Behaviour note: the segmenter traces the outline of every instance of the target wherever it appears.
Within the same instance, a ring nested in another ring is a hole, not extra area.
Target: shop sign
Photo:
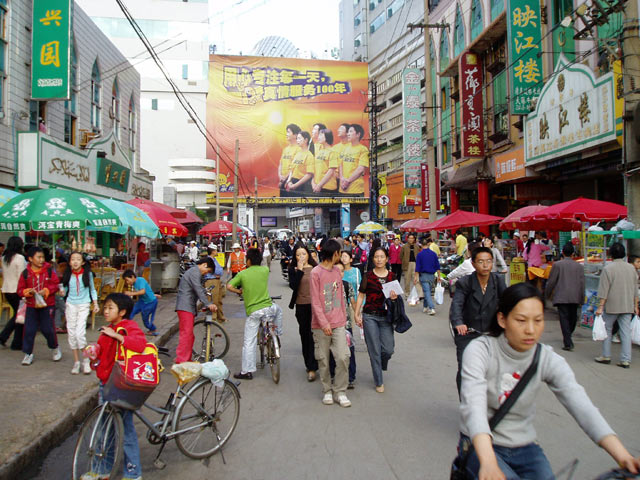
[[[518,183],[514,185],[514,199],[524,202],[526,201],[561,200],[562,190],[552,183],[528,182],[526,183]]]
[[[524,155],[524,151],[523,147],[518,149],[509,151],[495,156],[495,182],[500,183],[526,177],[526,172]]]
[[[98,167],[97,174],[97,184],[125,192],[128,191],[130,172],[129,168],[123,166],[108,159],[99,157],[97,163]]]
[[[329,197],[325,198],[319,197],[302,197],[298,198],[294,197],[272,197],[266,198],[258,197],[258,205],[340,205],[344,203],[363,205],[369,204],[369,198],[363,197],[346,197]],[[233,204],[233,198],[220,197],[220,205],[229,205]],[[216,195],[212,193],[207,193],[207,204],[216,204]],[[238,199],[238,204],[243,203],[247,203],[247,199],[244,197]],[[255,200],[251,199],[248,201],[252,202]]]
[[[466,158],[471,157],[484,157],[484,130],[483,113],[482,62],[478,55],[474,53],[465,53],[459,58],[460,84],[460,96],[462,104],[462,156]]]
[[[420,92],[421,70],[417,68],[405,68],[402,72],[403,98],[403,149],[404,183],[405,188],[420,188],[420,166],[422,162],[422,118],[421,99]]]
[[[421,164],[421,200],[422,212],[430,212],[429,193],[429,187],[428,168],[427,164]],[[435,197],[437,202],[439,203],[440,197],[440,170],[437,168],[435,168],[435,181],[436,193]]]
[[[594,72],[587,66],[582,64],[572,64],[561,54],[553,76],[544,87],[537,102],[536,109],[525,120],[525,157],[527,166],[564,156],[616,140],[614,104],[614,87],[613,76],[611,72],[596,79]]]
[[[341,229],[342,237],[345,238],[350,234],[350,204],[344,202],[341,206]]]
[[[71,24],[71,0],[34,0],[32,7],[32,21],[31,98],[38,100],[68,100],[70,96],[70,81],[71,53],[70,46]]]
[[[530,106],[533,100],[538,97],[542,88],[543,74],[543,66],[541,53],[542,47],[540,4],[539,0],[508,0],[507,8],[508,46],[508,58],[512,65],[508,67],[509,72],[510,96],[510,112],[514,115],[527,115],[530,111]]]
[[[518,283],[522,283],[526,281],[526,265],[524,262],[520,262],[512,261],[509,268],[510,270],[510,286]]]
[[[415,206],[413,205],[409,205],[399,204],[398,207],[398,214],[404,214],[415,213]]]

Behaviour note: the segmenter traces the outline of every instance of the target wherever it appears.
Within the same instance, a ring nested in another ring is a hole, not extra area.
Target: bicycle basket
[[[141,407],[155,389],[157,385],[150,385],[146,387],[137,386],[134,388],[127,383],[127,379],[123,369],[119,362],[116,362],[110,375],[103,388],[103,397],[105,401],[108,401],[117,407],[129,410],[136,410]]]

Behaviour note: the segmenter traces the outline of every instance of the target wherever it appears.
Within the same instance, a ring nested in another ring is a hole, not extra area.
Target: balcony
[[[184,168],[193,170],[200,169],[215,169],[216,165],[215,160],[208,159],[204,158],[177,158],[175,159],[170,159],[167,165],[171,168],[180,169]]]
[[[177,193],[201,192],[202,193],[213,193],[216,187],[212,184],[200,183],[173,183],[171,186],[175,188]]]
[[[168,177],[169,181],[178,181],[191,180],[203,182],[214,182],[216,178],[216,173],[211,171],[195,170],[175,170],[169,172]]]

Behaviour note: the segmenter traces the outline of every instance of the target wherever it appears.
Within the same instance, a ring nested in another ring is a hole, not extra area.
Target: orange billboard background
[[[366,132],[360,142],[369,149],[369,120],[365,109],[368,97],[368,69],[366,63],[282,58],[210,55],[209,92],[207,102],[207,129],[221,149],[219,180],[221,197],[233,197],[233,165],[235,141],[239,139],[239,195],[254,197],[254,178],[258,179],[258,197],[277,197],[281,194],[278,185],[278,169],[282,151],[287,144],[286,125],[293,123],[309,133],[315,123],[323,123],[334,133],[334,145],[339,142],[336,133],[341,123],[360,124]],[[364,196],[369,197],[369,171],[365,170]],[[216,159],[215,147],[207,145],[207,158]]]

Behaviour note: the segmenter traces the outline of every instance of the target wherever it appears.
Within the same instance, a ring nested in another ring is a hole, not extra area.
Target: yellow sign
[[[524,282],[526,279],[526,268],[525,263],[521,261],[517,261],[513,259],[510,265],[510,286],[515,284]]]
[[[258,198],[258,205],[340,205],[344,203],[353,204],[360,204],[365,205],[369,204],[369,199],[361,197],[329,197],[325,198],[319,197],[311,197],[307,198],[301,197],[272,197],[270,198]],[[234,199],[226,197],[220,197],[220,205],[232,205]],[[216,204],[216,199],[215,194],[207,194],[207,204]],[[249,200],[246,198],[239,198],[237,202],[242,204],[249,203],[253,203],[253,199]]]

